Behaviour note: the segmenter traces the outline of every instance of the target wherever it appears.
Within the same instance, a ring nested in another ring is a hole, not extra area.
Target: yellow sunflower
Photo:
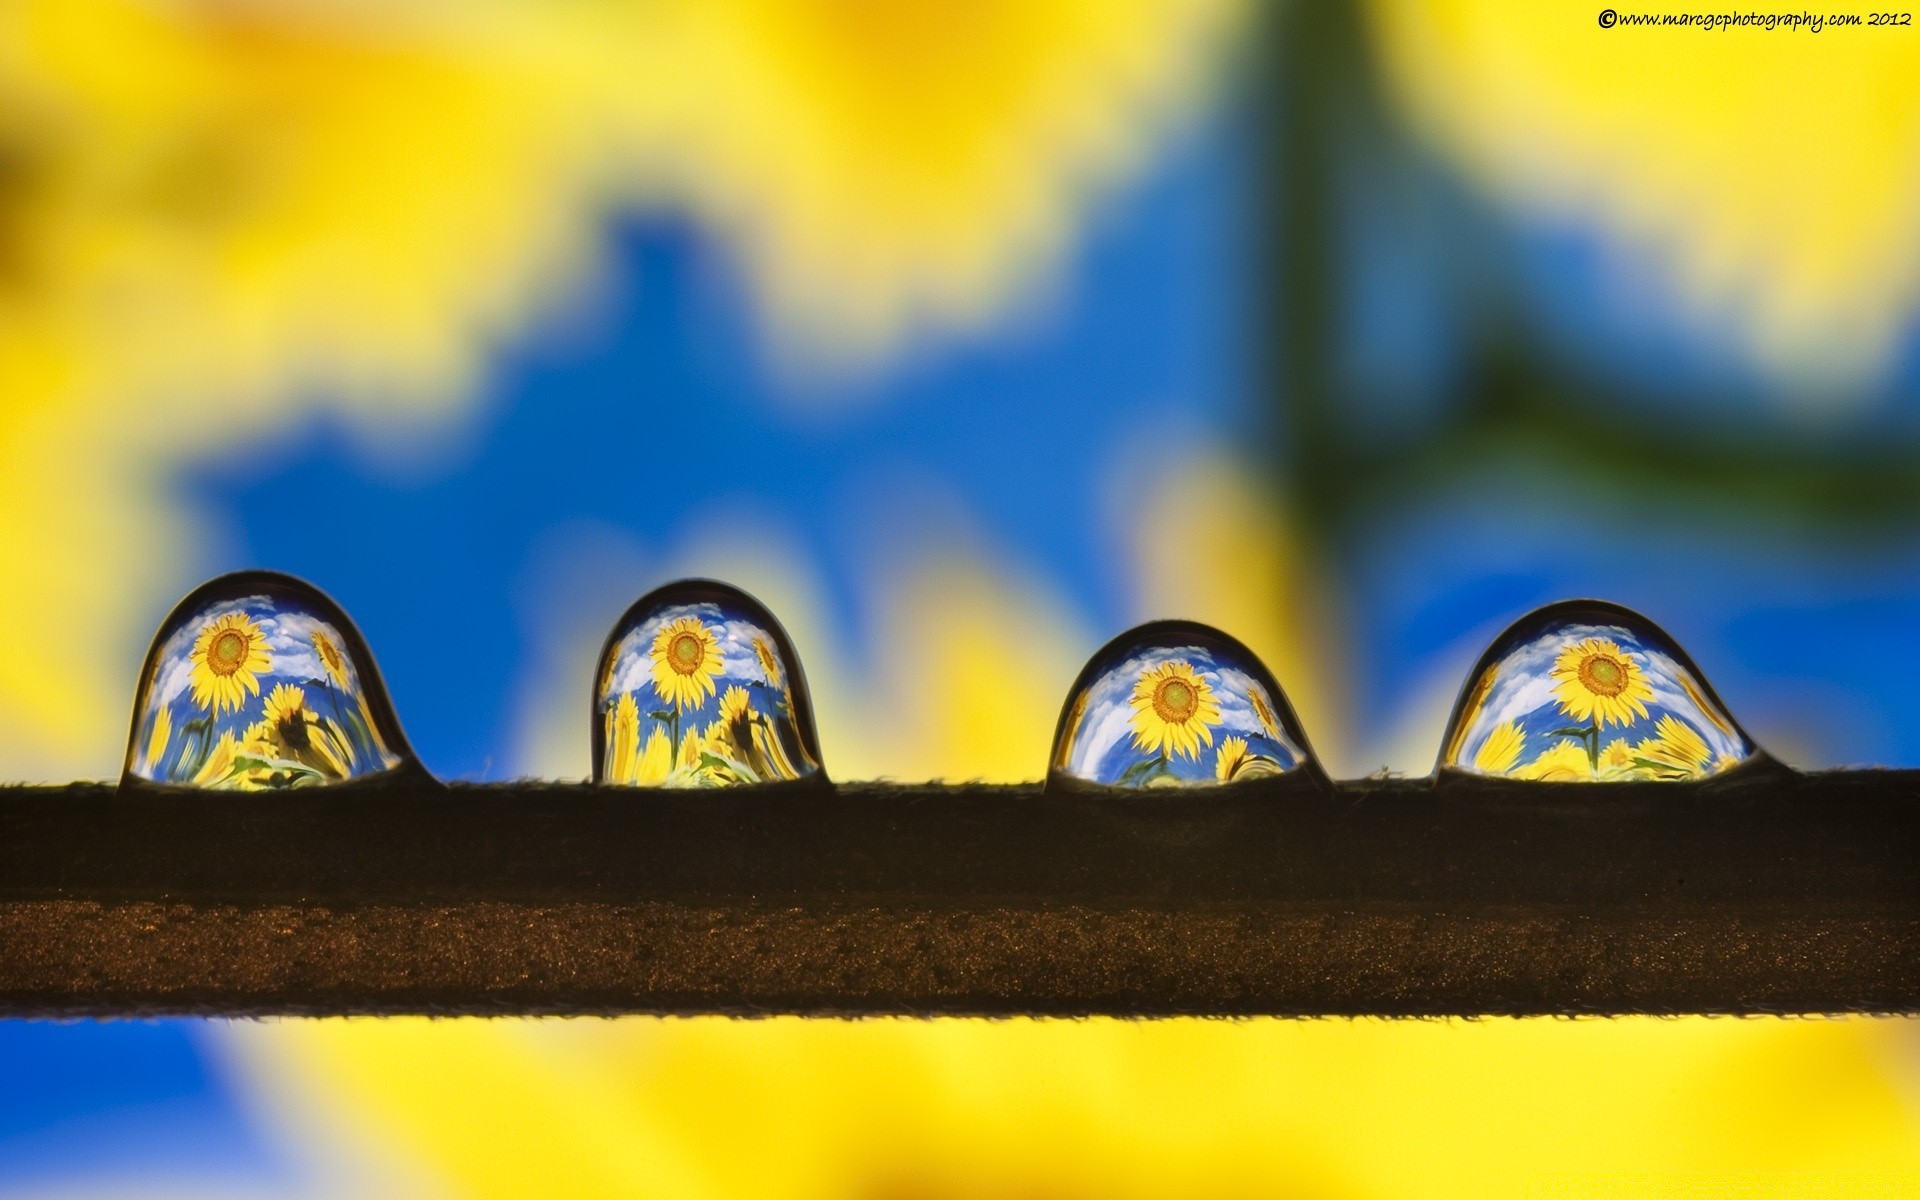
[[[1247,690],[1253,710],[1263,729],[1269,738],[1279,741],[1280,737],[1276,716],[1264,692],[1257,684]]]
[[[732,686],[723,694],[719,707],[719,720],[724,724],[729,724],[747,717],[751,710],[749,693],[744,687]]]
[[[776,688],[781,686],[783,675],[780,661],[768,641],[763,637],[755,636],[751,643],[754,654],[762,669],[767,683]]]
[[[246,728],[238,739],[238,751],[242,756],[265,759],[282,758],[281,748],[275,743],[275,725],[270,719],[262,718]]]
[[[602,670],[598,695],[603,700],[613,692],[614,678],[620,656],[617,651],[608,654]]]
[[[1600,756],[1600,768],[1609,771],[1620,771],[1634,769],[1636,762],[1636,754],[1624,738],[1616,738],[1602,748]]]
[[[1443,761],[1456,764],[1460,761],[1466,736],[1473,727],[1497,677],[1497,666],[1489,666],[1478,678],[1461,709],[1443,753]]]
[[[1053,764],[1056,769],[1064,769],[1067,765],[1078,737],[1090,701],[1091,691],[1083,689],[1075,697],[1060,730],[1058,743],[1055,748]]]
[[[170,707],[162,703],[157,709],[146,748],[144,762],[148,774],[157,774],[170,738],[171,728]]]
[[[295,755],[277,741],[274,727],[264,718],[245,729],[237,740],[235,751],[237,757],[266,761],[295,759]],[[260,765],[235,772],[225,785],[235,790],[251,791],[266,790],[275,787],[275,777],[279,769],[271,766]],[[281,784],[291,782],[281,772]]]
[[[921,332],[929,313],[987,326],[1042,262],[1069,248],[1099,186],[1132,178],[1212,89],[1211,48],[1231,44],[1246,3],[998,3],[962,12],[935,6],[649,3],[430,6],[203,4],[157,6],[137,0],[25,0],[0,6],[0,158],[9,165],[0,221],[8,266],[0,378],[0,542],[22,569],[0,591],[0,682],[14,739],[70,777],[107,752],[95,715],[115,697],[111,635],[84,645],[32,633],[55,624],[123,632],[141,619],[132,590],[97,586],[100,562],[151,575],[197,546],[197,515],[155,486],[170,470],[307,419],[317,404],[367,426],[470,414],[484,337],[541,313],[592,261],[585,247],[613,203],[692,205],[737,233],[768,311],[797,314],[796,347],[824,328],[845,349],[872,347],[885,330]],[[106,297],[140,297],[138,329]],[[172,395],[163,420],[128,420]],[[72,486],[78,461],[97,466],[84,490]]]
[[[1521,221],[1592,230],[1607,241],[1606,259],[1647,273],[1633,304],[1674,300],[1687,324],[1710,343],[1735,345],[1779,378],[1798,382],[1781,395],[1832,404],[1834,386],[1896,368],[1907,345],[1920,289],[1920,227],[1911,216],[1920,202],[1920,62],[1909,30],[1729,31],[1713,34],[1604,27],[1591,9],[1498,0],[1374,1],[1367,5],[1373,62],[1405,119],[1485,192],[1524,214]],[[1817,15],[1870,12],[1866,5],[1805,5]],[[1671,15],[1686,9],[1675,0],[1623,10]]]
[[[275,686],[266,698],[264,708],[266,727],[275,730],[292,726],[311,718],[311,712],[306,706],[304,689],[296,685],[280,684]]]
[[[741,782],[737,768],[733,764],[740,762],[744,756],[733,741],[730,730],[724,722],[716,720],[707,724],[703,729],[689,733],[687,740],[693,747],[691,770],[687,772],[690,780],[711,785],[731,785]],[[702,761],[706,755],[721,761],[717,764]]]
[[[1515,778],[1544,782],[1589,782],[1593,777],[1592,763],[1585,748],[1572,739],[1563,739],[1531,762],[1512,772]]]
[[[1215,765],[1215,779],[1222,783],[1273,776],[1283,773],[1278,761],[1266,755],[1250,752],[1246,740],[1237,736],[1222,739],[1216,754]]]
[[[208,788],[217,787],[224,783],[233,771],[240,744],[231,732],[222,732],[208,756],[191,780],[193,786]]]
[[[1228,737],[1221,740],[1216,753],[1215,766],[1215,775],[1218,780],[1224,782],[1231,779],[1235,769],[1247,756],[1247,744],[1244,738]]]
[[[791,780],[799,778],[800,774],[775,732],[766,721],[752,723],[748,746],[744,748],[750,765],[761,780]]]
[[[1731,736],[1734,732],[1727,718],[1719,712],[1716,705],[1709,701],[1691,675],[1683,669],[1676,673],[1678,682],[1689,699],[1693,702],[1704,717],[1723,732]]]
[[[326,676],[338,687],[349,688],[346,660],[340,648],[325,631],[317,628],[311,633],[311,642],[320,660]]]
[[[729,687],[720,700],[718,725],[724,731],[730,743],[738,748],[737,755],[759,780],[797,778],[797,773],[765,721],[755,720],[748,690],[740,687]]]
[[[266,636],[257,624],[243,613],[229,613],[214,619],[201,629],[190,655],[192,666],[190,681],[194,702],[216,714],[226,710],[240,710],[246,695],[259,695],[258,675],[271,669],[271,656],[266,645]]]
[[[1197,759],[1201,747],[1212,745],[1212,726],[1220,720],[1220,710],[1213,696],[1211,686],[1184,660],[1172,660],[1142,671],[1129,702],[1135,709],[1132,719],[1135,744],[1144,750],[1170,757],[1177,755]]]
[[[739,758],[739,752],[732,739],[730,730],[725,722],[717,720],[708,724],[701,733],[700,740],[702,751],[715,757],[732,760]]]
[[[1083,198],[1150,160],[1149,147],[1204,93],[1214,53],[1248,24],[1244,2],[1088,3],[1084,0],[993,0],[965,5],[775,3],[736,6],[693,3],[643,6],[672,18],[635,25],[629,36],[663,64],[639,79],[727,79],[738,84],[723,98],[641,89],[655,110],[674,99],[668,179],[684,175],[691,196],[738,229],[778,333],[818,340],[792,348],[812,354],[870,353],[927,324],[971,326],[995,311],[1018,283],[1068,246]],[[615,70],[616,89],[635,89]]]
[[[1563,710],[1576,720],[1591,720],[1601,727],[1611,724],[1625,725],[1648,715],[1645,703],[1654,695],[1636,658],[1608,639],[1588,638],[1562,649],[1549,675],[1559,680],[1555,688]]]
[[[280,683],[266,698],[264,720],[249,735],[250,739],[264,742],[277,749],[278,756],[303,764],[330,778],[346,778],[354,755],[321,721],[317,714],[307,706],[304,688]]]
[[[395,761],[386,746],[380,729],[365,692],[361,691],[357,695],[357,707],[368,739],[375,756],[388,761],[387,765],[391,765],[391,761]]]
[[[1655,738],[1642,741],[1635,748],[1636,756],[1655,763],[1662,774],[1699,775],[1712,755],[1706,743],[1692,727],[1670,715],[1663,715],[1655,726]]]
[[[672,771],[674,755],[665,731],[662,727],[656,724],[649,735],[644,750],[641,754],[635,774],[634,782],[642,784],[655,784],[665,782]]]
[[[640,755],[639,728],[639,715],[637,705],[631,693],[622,693],[614,707],[606,715],[606,776],[609,783],[630,784],[636,782]]]
[[[1523,752],[1525,743],[1525,735],[1514,721],[1507,721],[1495,726],[1473,758],[1475,769],[1490,774],[1506,774],[1511,770]]]
[[[716,634],[697,618],[682,617],[664,626],[656,635],[651,646],[651,678],[657,693],[666,701],[683,710],[697,707],[715,691],[714,678],[723,671]]]

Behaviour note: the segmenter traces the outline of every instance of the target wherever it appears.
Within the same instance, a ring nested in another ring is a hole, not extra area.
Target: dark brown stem
[[[1222,1015],[1920,1011],[1920,773],[1857,772],[1804,776],[1758,770],[1703,784],[1522,785],[1486,780],[1357,782],[1322,791],[1285,779],[1117,796],[1046,793],[1035,787],[845,785],[689,792],[549,785],[339,787],[279,796],[116,791],[103,785],[0,790],[0,1015],[619,1012]]]

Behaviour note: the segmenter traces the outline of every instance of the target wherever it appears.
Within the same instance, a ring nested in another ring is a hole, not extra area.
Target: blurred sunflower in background
[[[1263,688],[1256,684],[1248,687],[1247,694],[1256,718],[1269,738],[1278,739],[1280,734],[1276,717]]]
[[[1635,753],[1624,738],[1616,738],[1602,747],[1600,754],[1600,765],[1602,769],[1612,771],[1623,771],[1631,769],[1635,766]]]
[[[229,731],[222,731],[204,762],[192,778],[192,785],[198,787],[214,787],[227,782],[234,772],[236,759],[242,752],[241,742]]]
[[[1524,752],[1525,735],[1514,721],[1505,721],[1494,727],[1475,754],[1473,761],[1476,769],[1492,774],[1505,774]]]
[[[1649,763],[1656,774],[1689,777],[1701,774],[1706,766],[1715,756],[1696,730],[1686,723],[1670,715],[1663,715],[1655,725],[1655,737],[1635,745],[1635,756]]]
[[[145,750],[145,764],[150,771],[157,769],[161,763],[169,744],[171,732],[170,706],[160,705],[156,709]]]
[[[1215,780],[1222,783],[1261,778],[1281,774],[1280,764],[1270,756],[1250,752],[1246,740],[1238,737],[1228,737],[1221,740],[1215,755]]]
[[[1920,83],[1911,28],[1805,30],[1600,28],[1594,14],[1547,4],[1516,9],[1500,0],[1374,0],[1368,6],[1370,44],[1400,115],[1471,180],[1528,223],[1596,225],[1614,240],[1618,277],[1654,279],[1664,312],[1700,342],[1759,368],[1781,386],[1764,393],[1815,421],[1838,418],[1898,371],[1920,293]],[[1633,5],[1634,13],[1685,13],[1699,7],[1661,0]],[[1831,10],[1866,16],[1873,6],[1848,2]]]
[[[295,761],[327,777],[343,779],[351,775],[354,756],[351,746],[308,705],[305,689],[296,685],[278,684],[267,697],[263,719],[248,733],[248,740],[273,746],[276,758]]]
[[[640,730],[638,706],[631,692],[623,692],[604,715],[606,726],[606,752],[609,759],[606,770],[606,778],[611,783],[628,784],[637,782],[640,762]]]
[[[312,632],[310,639],[327,677],[336,687],[347,688],[351,686],[348,679],[346,662],[343,653],[326,632],[317,629]]]
[[[720,721],[727,725],[746,719],[750,712],[750,698],[746,689],[738,686],[730,686],[721,698],[718,712]]]
[[[765,638],[757,635],[752,638],[752,649],[769,686],[780,689],[784,686],[784,672],[778,657]]]
[[[1550,746],[1534,759],[1512,772],[1517,779],[1548,783],[1591,781],[1594,777],[1594,764],[1585,745],[1569,739],[1563,739]]]
[[[960,7],[835,1],[425,5],[18,0],[0,11],[0,541],[22,565],[0,592],[0,731],[11,777],[88,777],[119,748],[96,714],[120,700],[151,608],[217,555],[223,520],[177,479],[189,467],[252,471],[330,414],[363,451],[422,489],[412,459],[485,407],[499,343],[594,286],[608,224],[641,213],[687,223],[726,249],[775,368],[811,380],[920,369],[924,347],[1004,329],[1096,221],[1092,200],[1151,164],[1186,114],[1209,105],[1222,48],[1256,41],[1249,6],[1229,0],[996,0]],[[1516,1195],[1565,1184],[1567,1194],[1699,1195],[1703,1180],[1812,1191],[1839,1169],[1900,1189],[1920,1174],[1911,1040],[1901,1024],[1688,1021],[1567,1022],[283,1022],[200,1033],[264,1127],[359,1176],[318,1176],[348,1192],[706,1196]],[[1680,322],[1817,399],[1893,376],[1920,285],[1920,61],[1909,40],[1603,36],[1587,14],[1471,0],[1367,6],[1365,51],[1400,116],[1438,160],[1516,219],[1591,227],[1631,248]],[[1040,703],[1006,703],[1005,629],[1024,628],[1025,700],[1061,694],[1091,629],[1121,613],[1074,601],[1041,568],[985,538],[876,585],[868,673],[821,693],[836,754],[873,774],[1024,779],[1047,760]],[[1242,635],[1284,679],[1324,752],[1362,754],[1343,720],[1367,672],[1329,649],[1360,616],[1332,590],[1331,535],[1313,544],[1232,432],[1173,454],[1145,488],[1132,475],[1101,581],[1136,615],[1200,618]],[[1140,744],[1197,758],[1217,717],[1203,679],[1167,669],[1133,705]],[[612,780],[659,782],[675,768],[672,745],[626,692],[603,714]],[[195,701],[237,710],[267,666],[250,630],[195,645]],[[1599,646],[1562,679],[1568,707],[1621,720],[1636,702],[1631,659]],[[704,627],[655,650],[654,683],[675,704],[710,697],[718,647]],[[1563,740],[1515,770],[1525,778],[1592,778],[1589,751]],[[751,543],[737,558],[803,607],[809,581]],[[779,410],[875,403],[871,389],[778,390]],[[708,397],[632,387],[632,410],[701,417]],[[1167,407],[1139,423],[1172,443],[1187,379],[1150,379]],[[227,780],[246,748],[223,734],[197,781]],[[1517,728],[1480,750],[1507,769],[1526,753]],[[1099,297],[1143,288],[1121,270],[1081,281]],[[964,456],[1008,431],[982,426],[948,438]],[[754,468],[717,453],[702,469],[744,482]],[[1094,348],[1072,373],[1114,393]],[[1438,725],[1424,711],[1405,722],[1423,755]],[[982,392],[1008,383],[989,360],[967,382]],[[75,625],[103,632],[76,645],[38,632]],[[324,672],[340,684],[338,647],[315,640]],[[750,544],[751,521],[701,543]],[[771,684],[783,677],[771,647],[754,645]],[[818,431],[780,425],[798,453]]]

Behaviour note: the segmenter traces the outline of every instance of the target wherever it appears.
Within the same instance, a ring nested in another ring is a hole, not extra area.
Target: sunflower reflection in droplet
[[[1594,601],[1573,601],[1535,611],[1502,634],[1477,664],[1455,712],[1439,764],[1442,769],[1540,782],[1686,781],[1717,775],[1762,757],[1685,654],[1659,627],[1629,609]]]
[[[410,757],[364,646],[336,605],[302,581],[264,571],[215,578],[182,601],[157,633],[142,678],[126,766],[127,776],[148,782],[217,790],[264,791],[337,784],[378,775],[401,766]]]
[[[1191,622],[1169,621],[1146,624],[1119,636],[1094,655],[1071,690],[1056,736],[1051,770],[1058,780],[1130,788],[1222,785],[1287,774],[1311,761],[1303,735],[1282,692],[1258,659],[1240,643],[1220,631]]]
[[[710,581],[694,580],[667,585],[636,602],[615,628],[602,655],[595,689],[594,776],[597,782],[637,786],[700,788],[787,782],[824,777],[804,677],[784,631],[762,604],[734,587]]]

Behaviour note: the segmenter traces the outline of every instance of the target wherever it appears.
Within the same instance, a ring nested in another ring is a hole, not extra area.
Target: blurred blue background
[[[1474,3],[1272,16],[1227,3],[989,7],[959,23],[854,6],[768,4],[729,20],[685,6],[487,7],[407,16],[284,5],[85,4],[0,14],[0,163],[21,163],[0,200],[0,521],[17,564],[0,608],[0,778],[111,778],[144,641],[180,593],[213,572],[263,565],[314,580],[361,625],[425,765],[446,779],[585,776],[591,656],[631,599],[673,576],[711,574],[747,586],[788,623],[815,689],[827,766],[839,778],[1038,778],[1064,691],[1086,656],[1127,624],[1168,615],[1216,622],[1271,664],[1335,776],[1429,770],[1464,672],[1500,627],[1537,604],[1586,594],[1631,605],[1676,635],[1759,743],[1798,766],[1920,765],[1920,323],[1917,55],[1898,34],[1802,49],[1733,33],[1707,47]],[[1632,1174],[1773,1168],[1917,1176],[1911,1033],[1899,1021],[1750,1029],[1623,1022],[1558,1038],[1531,1026],[1219,1031],[627,1022],[568,1030],[508,1023],[53,1024],[0,1022],[0,1195],[518,1194],[543,1177],[613,1194],[1123,1195],[1206,1171],[1223,1194],[1409,1195],[1359,1132],[1241,1141],[1285,1116],[1272,1082],[1438,1138],[1424,1194],[1518,1194],[1528,1147],[1565,1104],[1612,1131],[1585,1165]],[[821,1056],[806,1136],[765,1150],[782,1171],[753,1185],[720,1149],[766,1119],[708,1096],[778,1095],[776,1075]],[[1125,1109],[1177,1124],[1164,1081],[1197,1063],[1225,1064],[1205,1137],[1126,1134]],[[1067,1083],[1011,1110],[1059,1136],[1048,1151],[993,1123],[994,1102],[1036,1051]],[[1480,1097],[1492,1148],[1421,1106],[1457,1087]],[[1644,1091],[1693,1098],[1664,1130],[1631,1111]],[[904,1142],[853,1098],[902,1097]]]

